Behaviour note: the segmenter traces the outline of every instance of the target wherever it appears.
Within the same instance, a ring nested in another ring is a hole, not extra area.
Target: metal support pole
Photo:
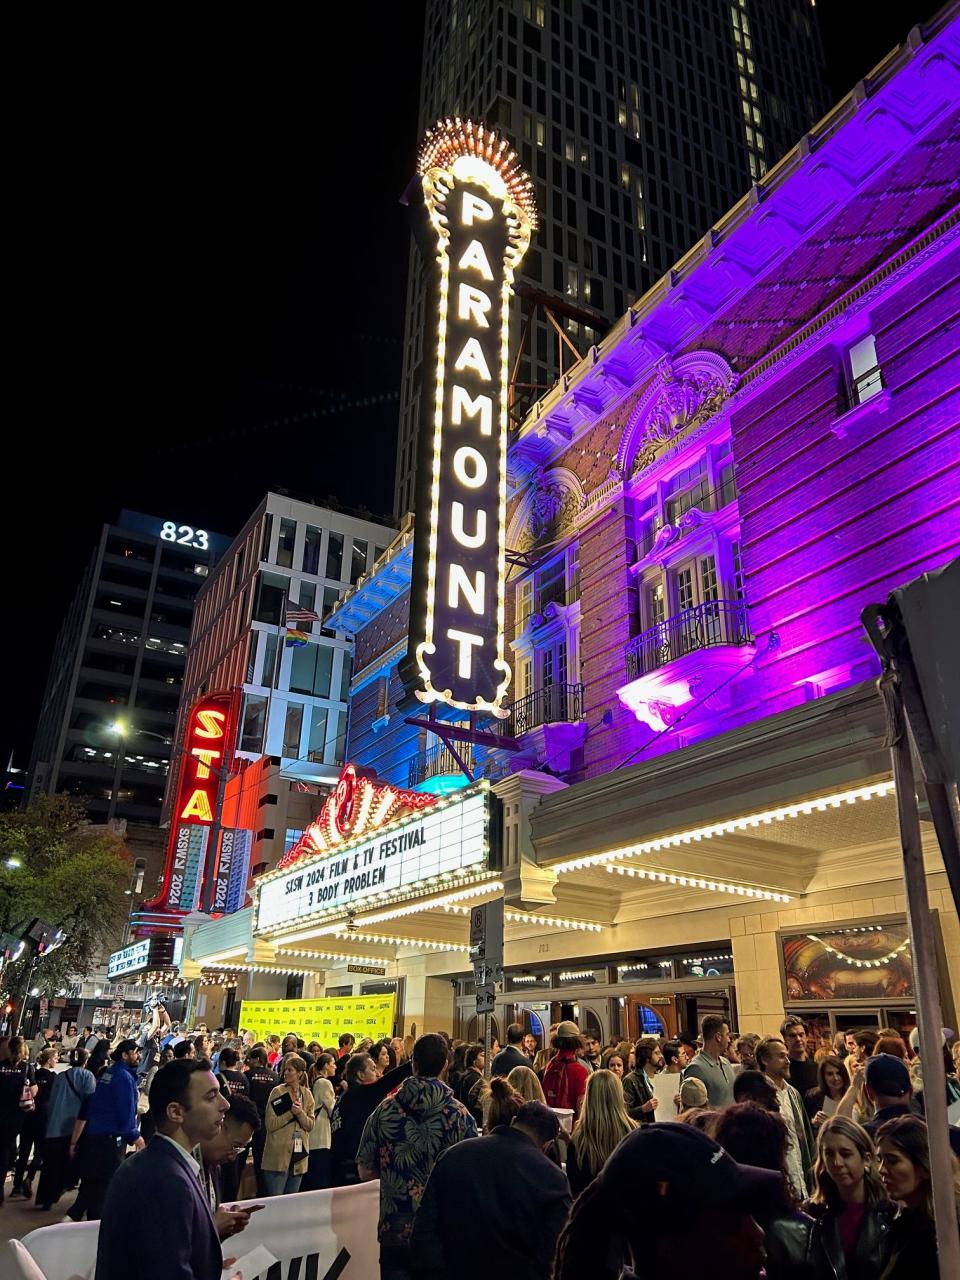
[[[942,1019],[934,941],[932,933],[909,732],[904,715],[898,677],[888,672],[879,682],[888,709],[888,723],[897,723],[898,731],[891,747],[905,879],[907,915],[912,948],[923,1073],[923,1088],[940,1271],[941,1276],[960,1275],[960,1251],[952,1171],[952,1155],[949,1142],[945,1075],[942,1054]]]
[[[486,1081],[490,1081],[492,1064],[491,1057],[491,1052],[492,1040],[491,1036],[492,1026],[492,1019],[490,1014],[483,1014],[484,1024],[483,1040],[484,1046],[484,1069],[483,1076]]]

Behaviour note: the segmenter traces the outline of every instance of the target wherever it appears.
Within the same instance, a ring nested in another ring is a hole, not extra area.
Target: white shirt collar
[[[201,1174],[201,1167],[198,1161],[193,1154],[185,1149],[172,1138],[164,1134],[156,1135],[163,1140],[171,1144],[199,1180]]]

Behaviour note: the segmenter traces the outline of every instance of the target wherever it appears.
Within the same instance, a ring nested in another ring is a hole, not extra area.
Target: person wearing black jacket
[[[11,1199],[21,1197],[29,1200],[32,1195],[32,1181],[42,1162],[41,1147],[46,1134],[47,1112],[51,1089],[56,1077],[55,1067],[57,1059],[57,1048],[47,1048],[40,1052],[35,1070],[35,1080],[37,1087],[34,1111],[25,1114],[21,1131]]]
[[[811,1229],[808,1255],[817,1275],[836,1280],[869,1280],[884,1273],[892,1255],[896,1205],[891,1202],[875,1169],[873,1141],[862,1127],[847,1117],[833,1116],[824,1121],[818,1132],[817,1155],[812,1174],[814,1192],[803,1208],[815,1220]]]
[[[252,1149],[258,1195],[265,1195],[265,1188],[261,1173],[261,1165],[266,1136],[265,1111],[270,1094],[280,1083],[279,1076],[267,1066],[266,1051],[262,1047],[254,1046],[246,1054],[246,1078],[249,1095],[256,1107],[260,1118],[260,1128],[253,1134]]]
[[[520,1280],[549,1280],[557,1239],[567,1217],[572,1199],[566,1177],[544,1151],[556,1141],[560,1126],[557,1116],[542,1102],[524,1102],[511,1125],[497,1125],[487,1137],[459,1142],[442,1152],[431,1173],[414,1221],[411,1249],[416,1275],[423,1280],[443,1280],[455,1274],[459,1280],[488,1280],[491,1275],[509,1274]],[[475,1222],[479,1229],[471,1234],[470,1249],[464,1250],[464,1223]]]
[[[494,1056],[491,1066],[491,1075],[506,1077],[515,1066],[531,1066],[530,1060],[522,1049],[524,1034],[524,1028],[518,1022],[507,1026],[507,1045]]]
[[[331,1150],[332,1186],[355,1185],[360,1181],[356,1166],[356,1157],[364,1127],[368,1118],[380,1103],[412,1073],[412,1060],[379,1076],[372,1059],[366,1054],[358,1053],[352,1055],[344,1072],[346,1091],[337,1101],[331,1119]]]
[[[485,1054],[484,1046],[480,1044],[468,1046],[464,1057],[465,1069],[461,1075],[455,1090],[455,1096],[471,1113],[478,1126],[482,1127],[483,1122],[482,1107],[480,1100],[484,1078]]]

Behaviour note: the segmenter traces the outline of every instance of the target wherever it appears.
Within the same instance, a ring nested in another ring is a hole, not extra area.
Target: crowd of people
[[[44,1210],[75,1188],[67,1219],[101,1219],[97,1280],[125,1276],[148,1210],[170,1227],[138,1267],[142,1280],[219,1277],[227,1241],[245,1228],[257,1206],[233,1203],[243,1195],[269,1197],[379,1180],[379,1236],[382,1280],[489,1277],[491,1267],[507,1267],[532,1280],[631,1277],[637,1268],[681,1270],[704,1263],[722,1280],[836,1280],[899,1280],[938,1275],[923,1097],[923,1062],[915,1032],[906,1041],[895,1028],[848,1032],[822,1043],[797,1016],[786,1018],[777,1035],[733,1035],[721,1014],[704,1016],[698,1035],[603,1044],[567,1020],[551,1027],[544,1044],[518,1024],[507,1027],[505,1044],[486,1047],[435,1033],[370,1041],[345,1032],[329,1047],[290,1033],[257,1039],[241,1029],[179,1028],[155,1005],[134,1035],[83,1030],[66,1045],[47,1032],[31,1045],[18,1037],[0,1041],[0,1139],[4,1178],[13,1175],[11,1197],[31,1198]],[[960,1098],[959,1053],[943,1048],[950,1099]],[[960,1165],[954,1155],[954,1193],[960,1207]],[[950,1127],[951,1147],[960,1155],[960,1132]],[[58,1054],[68,1054],[68,1069],[56,1071]]]

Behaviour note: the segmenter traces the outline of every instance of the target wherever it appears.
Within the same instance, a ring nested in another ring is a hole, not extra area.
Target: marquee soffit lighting
[[[385,962],[383,958],[363,956],[352,954],[282,947],[276,947],[277,955],[289,955],[306,959],[320,959],[372,965],[381,965]]]
[[[456,117],[446,119],[427,131],[418,151],[417,171],[422,177],[434,168],[447,169],[466,179],[471,176],[471,163],[480,162],[494,171],[503,184],[500,194],[508,196],[529,221],[532,230],[538,227],[538,215],[533,182],[520,166],[517,155],[496,130],[471,120]]]
[[[230,971],[283,975],[294,974],[306,976],[314,971],[291,967],[285,967],[267,966],[255,964],[234,964],[225,966],[204,962],[204,967],[212,970],[223,969]]]
[[[836,809],[862,801],[894,794],[895,784],[890,780],[827,795],[739,817],[607,851],[563,861],[553,865],[551,869],[559,875],[632,857],[684,846],[714,837],[757,828],[790,818]]]
[[[604,925],[595,922],[529,913],[506,909],[504,915],[506,920],[523,925],[537,925],[554,927],[566,930],[597,932],[602,932]],[[471,911],[468,907],[453,905],[443,907],[446,912],[468,915]]]
[[[504,891],[504,884],[498,880],[488,880],[453,894],[426,901],[420,901],[390,910],[365,915],[356,919],[356,923],[361,926],[377,923],[387,920],[443,907],[446,903],[464,899],[469,899]]]
[[[436,940],[409,938],[374,934],[363,932],[359,933],[343,932],[336,935],[339,939],[346,940],[355,939],[376,944],[423,948],[440,951],[453,951],[468,952],[470,948],[465,944]]]
[[[606,865],[605,869],[609,873],[662,883],[763,900],[785,903],[791,900],[789,895],[780,892],[679,874],[675,872],[655,870],[635,867],[630,865]]]

